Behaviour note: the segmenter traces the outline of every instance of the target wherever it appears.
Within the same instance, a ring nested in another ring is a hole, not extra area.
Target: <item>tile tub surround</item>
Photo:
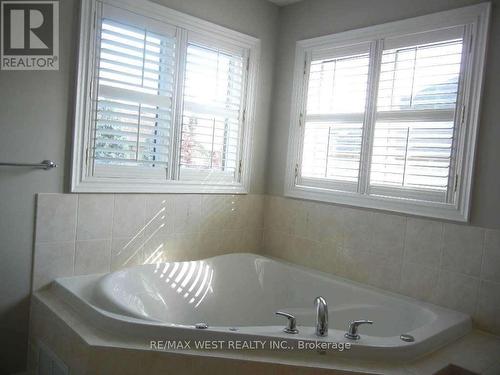
[[[260,195],[202,195],[90,194],[38,194],[37,203],[33,282],[33,290],[38,290],[57,277],[108,272],[137,264],[196,259],[237,251],[258,253],[262,249],[264,197]]]
[[[94,194],[38,194],[33,278],[33,290],[37,290],[57,277],[107,272],[142,263],[197,259],[238,251],[259,253],[284,259],[302,265],[471,314],[477,327],[500,335],[500,259],[500,231],[306,201],[264,195],[204,195]]]
[[[284,259],[302,265],[402,294],[470,314],[473,318],[476,327],[500,335],[500,231],[391,214],[273,196],[266,196],[264,219],[264,254]]]

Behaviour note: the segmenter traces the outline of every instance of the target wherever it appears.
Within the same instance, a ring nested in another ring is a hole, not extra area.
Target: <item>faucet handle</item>
[[[290,334],[296,334],[300,331],[296,328],[296,317],[293,315],[289,313],[282,311],[278,311],[274,314],[285,317],[288,319],[287,325],[284,329],[283,331]]]
[[[349,339],[354,340],[358,340],[360,339],[360,335],[358,333],[358,328],[360,325],[367,324],[373,324],[373,321],[369,320],[354,320],[349,323],[348,331],[346,332],[344,336]]]

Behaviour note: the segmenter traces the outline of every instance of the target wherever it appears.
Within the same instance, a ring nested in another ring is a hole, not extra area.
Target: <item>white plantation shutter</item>
[[[251,160],[254,146],[252,141],[260,43],[259,39],[171,9],[147,0],[127,1],[88,0],[82,3],[79,46],[75,117],[75,124],[71,187],[72,192],[226,193],[235,194],[248,193],[252,175]]]
[[[490,9],[490,4],[481,4],[414,18],[298,41],[296,45],[285,190],[287,196],[459,221],[467,221],[470,209],[475,148],[479,123],[479,112]]]
[[[313,54],[309,70],[309,77],[307,93],[301,173],[301,178],[311,184],[328,184],[332,186],[342,185],[344,189],[356,190],[359,174],[363,130],[368,82],[369,60],[368,45],[353,49],[328,51],[317,56]]]
[[[377,102],[377,119],[375,124],[370,177],[370,192],[374,194],[422,199],[431,201],[446,202],[453,180],[450,175],[455,157],[454,148],[455,126],[454,121],[459,89],[462,55],[463,38],[452,39],[414,45],[405,45],[383,50]]]
[[[170,158],[172,123],[172,108],[176,51],[175,29],[167,25],[159,30],[150,30],[146,25],[153,20],[143,19],[137,23],[138,16],[106,6],[102,17],[98,59],[98,67],[96,71],[97,95],[95,106],[95,121],[91,156],[94,162],[94,174],[112,175],[144,176],[145,170],[154,176],[166,178]]]
[[[187,48],[180,151],[180,180],[201,180],[210,179],[222,182],[230,182],[238,179],[238,175],[242,130],[242,111],[245,88],[246,56],[246,51],[232,51],[189,40]]]

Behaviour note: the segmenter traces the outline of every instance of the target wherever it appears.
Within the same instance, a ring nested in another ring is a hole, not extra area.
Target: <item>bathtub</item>
[[[408,361],[430,352],[468,333],[471,329],[471,319],[467,315],[302,267],[253,254],[229,254],[197,261],[177,262],[136,266],[107,274],[59,278],[52,283],[51,290],[93,325],[124,340],[141,340],[153,344],[165,339],[183,342],[218,342],[223,344],[207,349],[228,350],[241,349],[241,343],[249,343],[242,349],[304,351],[373,360]],[[329,311],[329,330],[327,337],[316,337],[315,332],[315,317],[314,300],[318,295],[326,298]],[[350,320],[367,319],[374,321],[373,325],[364,325],[359,328],[360,340],[354,341],[344,337]],[[275,311],[285,311],[296,316],[299,334],[284,333],[286,319],[275,315]],[[412,342],[401,340],[401,334],[413,338]],[[252,349],[251,344],[258,341],[266,343]],[[169,349],[180,349],[171,345]],[[159,349],[155,344],[151,349]]]

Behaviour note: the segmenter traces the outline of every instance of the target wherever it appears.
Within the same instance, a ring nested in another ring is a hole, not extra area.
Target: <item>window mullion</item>
[[[468,96],[468,86],[470,83],[469,75],[471,74],[470,64],[471,52],[473,40],[473,25],[465,25],[463,40],[464,39],[461,63],[460,80],[455,110],[452,152],[450,156],[450,169],[448,179],[448,185],[446,199],[447,203],[454,203],[460,182],[459,173],[462,166],[461,161],[465,146],[464,141],[465,133],[466,99]]]
[[[238,166],[235,173],[236,175],[236,179],[238,182],[242,182],[243,166],[243,162],[246,149],[245,141],[247,137],[251,137],[247,130],[247,121],[246,116],[247,112],[248,98],[249,73],[250,69],[250,52],[245,50],[244,59],[245,68],[243,71],[243,75],[244,89],[242,93],[241,105],[239,117],[240,128],[239,135],[239,147],[237,155]],[[248,164],[243,167],[247,168]]]
[[[370,50],[370,60],[369,77],[366,102],[366,108],[364,120],[362,144],[360,162],[358,185],[358,193],[363,194],[367,194],[369,183],[369,179],[374,130],[376,119],[377,104],[378,88],[381,64],[383,45],[383,40],[376,40],[371,43]]]
[[[184,82],[186,63],[188,34],[187,30],[178,27],[177,32],[177,42],[178,44],[176,60],[176,73],[173,100],[172,114],[173,112],[171,150],[169,179],[176,180],[179,178],[180,161],[180,155],[182,132],[183,110]]]
[[[307,51],[304,56],[304,60],[300,62],[303,66],[303,71],[301,79],[301,90],[299,103],[300,104],[297,110],[298,127],[296,131],[297,135],[297,144],[296,149],[298,152],[295,165],[295,173],[293,185],[299,185],[302,178],[301,174],[303,154],[305,130],[306,125],[307,107],[308,85],[309,87],[310,70],[312,55],[310,51]]]

